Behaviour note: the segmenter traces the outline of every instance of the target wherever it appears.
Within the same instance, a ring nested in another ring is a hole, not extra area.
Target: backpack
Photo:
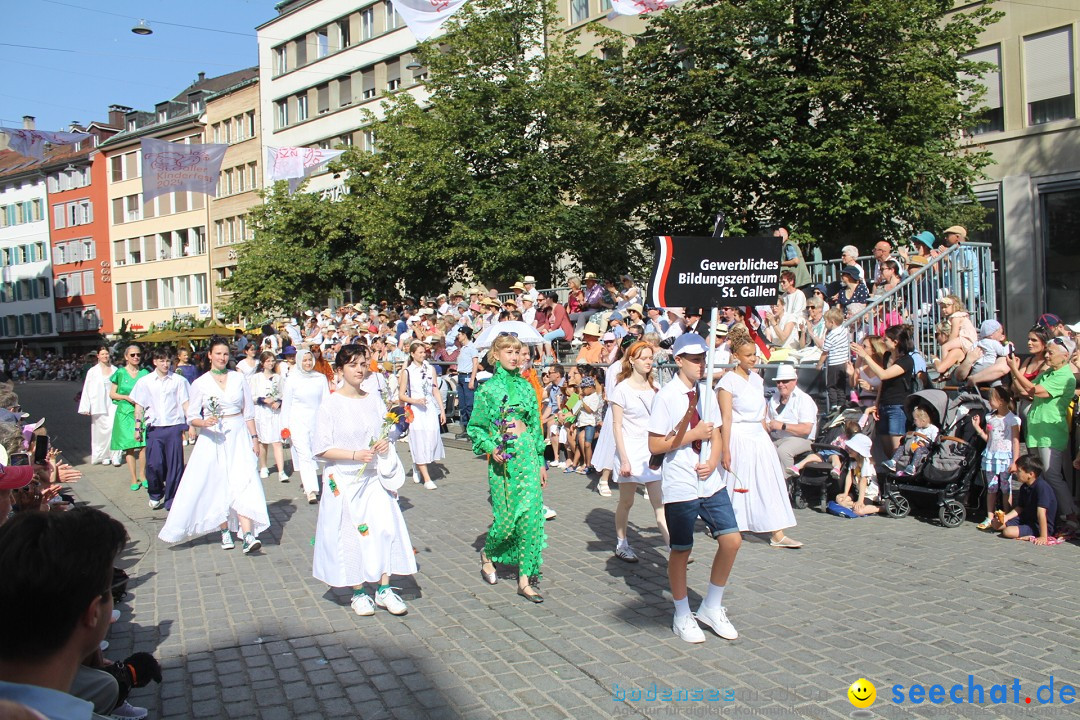
[[[918,350],[914,350],[908,353],[913,361],[913,367],[912,374],[905,377],[907,384],[909,393],[912,393],[932,388],[933,387],[927,371],[928,367],[925,357]]]

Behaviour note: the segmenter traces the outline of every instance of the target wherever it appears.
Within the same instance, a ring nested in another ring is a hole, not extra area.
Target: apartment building
[[[1078,60],[1075,35],[1080,27],[1080,0],[1064,0],[1051,4],[1022,6],[1004,2],[994,3],[1004,18],[984,32],[970,58],[991,63],[997,68],[981,77],[987,91],[984,103],[988,107],[979,124],[970,130],[969,143],[992,152],[993,164],[986,169],[987,179],[976,187],[987,214],[990,228],[972,237],[989,242],[997,249],[999,277],[1007,327],[1025,329],[1043,312],[1054,312],[1071,323],[1080,320],[1080,192],[1080,126],[1075,85]]]
[[[425,98],[422,83],[428,72],[412,58],[416,42],[390,0],[335,2],[324,0],[286,0],[277,4],[278,16],[258,27],[263,144],[276,147],[320,147],[329,149],[355,145],[373,151],[376,140],[372,131],[364,129],[363,109],[381,115],[379,105],[388,93],[404,90]],[[327,172],[312,179],[311,188],[331,199],[344,191],[344,183]]]
[[[42,170],[43,162],[8,150],[0,150],[0,349],[6,352],[23,348],[56,350],[56,328],[52,292],[52,279],[45,175]],[[33,118],[26,118],[24,123],[29,129],[33,129]]]
[[[223,305],[220,283],[232,273],[237,263],[237,244],[252,238],[247,216],[250,208],[261,201],[257,194],[263,183],[260,132],[259,77],[251,77],[207,97],[205,122],[209,141],[229,145],[222,164],[217,194],[209,202],[211,289],[211,303],[215,309],[215,316],[220,316],[219,308]]]
[[[133,110],[126,113],[124,130],[99,146],[107,164],[107,190],[111,251],[114,325],[118,328],[125,318],[132,330],[149,330],[163,322],[190,316],[200,320],[213,317],[208,230],[209,225],[208,198],[202,193],[185,191],[168,193],[143,201],[141,141],[147,137],[170,142],[197,144],[210,142],[205,126],[206,98],[256,76],[256,70],[251,68],[208,79],[201,72],[197,81],[173,98],[156,105],[153,113]]]
[[[46,182],[50,234],[56,326],[61,352],[88,349],[99,341],[99,335],[113,333],[112,299],[106,168],[105,159],[95,148],[120,130],[127,108],[111,106],[108,123],[95,122],[86,127],[74,125],[69,130],[91,133],[90,140],[74,145],[55,148],[47,157],[42,167]]]

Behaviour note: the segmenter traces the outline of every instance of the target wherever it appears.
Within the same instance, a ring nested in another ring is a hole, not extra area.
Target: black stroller
[[[818,498],[819,509],[824,512],[828,503],[840,489],[838,480],[829,474],[833,466],[827,462],[811,462],[803,466],[801,474],[788,480],[788,489],[793,507],[800,509],[807,508],[806,489]],[[860,421],[865,409],[853,403],[847,403],[822,418],[819,423],[818,440],[810,445],[814,452],[836,449],[832,444],[843,432],[846,422],[850,420]],[[875,422],[871,416],[862,432],[872,437],[875,430]]]
[[[900,476],[883,466],[879,466],[878,473],[882,511],[888,517],[898,518],[910,515],[913,499],[933,500],[937,508],[938,519],[945,528],[959,527],[967,517],[966,503],[973,483],[979,473],[979,458],[985,444],[972,425],[971,416],[978,415],[984,424],[989,409],[985,400],[976,393],[962,393],[951,399],[943,390],[931,389],[913,393],[905,402],[905,411],[909,418],[916,406],[922,407],[931,415],[931,421],[941,429],[922,465],[911,475]]]

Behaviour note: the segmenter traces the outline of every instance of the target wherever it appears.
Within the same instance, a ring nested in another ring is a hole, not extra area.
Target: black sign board
[[[659,236],[651,285],[651,302],[658,307],[693,307],[754,306],[774,303],[777,297],[781,264],[782,239],[778,237],[682,237]]]

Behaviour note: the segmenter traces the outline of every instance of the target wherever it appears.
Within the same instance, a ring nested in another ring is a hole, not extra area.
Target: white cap
[[[846,441],[846,447],[854,451],[865,458],[870,457],[872,450],[872,443],[870,438],[866,434],[859,433],[854,435]]]
[[[795,366],[790,363],[784,363],[779,365],[774,380],[778,381],[797,380],[797,372]]]
[[[672,348],[673,358],[685,354],[705,354],[708,350],[707,346],[703,338],[699,335],[695,333],[685,333],[677,338]]]

